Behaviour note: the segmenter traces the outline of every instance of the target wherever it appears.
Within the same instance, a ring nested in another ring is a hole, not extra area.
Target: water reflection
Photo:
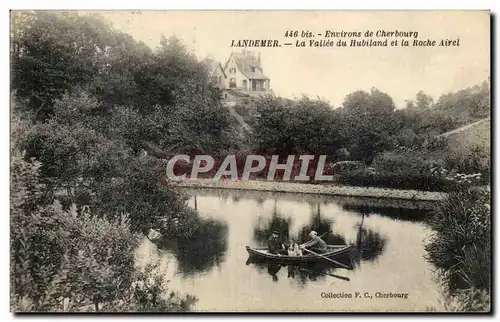
[[[223,262],[227,251],[227,238],[228,226],[225,222],[211,219],[202,219],[201,224],[194,234],[188,238],[166,239],[162,239],[157,242],[158,248],[168,250],[174,254],[178,262],[178,270],[185,275],[190,275],[205,271]]]
[[[311,231],[315,230],[327,244],[332,245],[343,245],[347,244],[345,237],[331,230],[334,222],[332,218],[326,218],[322,216],[320,203],[316,203],[316,210],[313,210],[312,204],[310,204],[311,212],[311,219],[309,223],[301,228],[300,229],[298,235],[298,240],[302,241],[306,241],[309,239],[308,236]]]
[[[357,249],[360,250],[360,256],[362,260],[373,261],[382,254],[384,250],[387,243],[387,238],[381,235],[380,233],[370,229],[364,228],[360,228],[359,231],[360,238],[357,244]]]
[[[292,218],[282,213],[274,206],[272,214],[270,218],[259,218],[259,219],[254,228],[253,240],[256,246],[262,247],[267,245],[267,241],[272,231],[276,231],[280,232],[280,243],[288,244],[291,242],[302,243],[308,240],[309,233],[313,230],[317,232],[327,244],[334,245],[345,245],[346,241],[343,236],[332,231],[332,227],[334,223],[332,218],[321,217],[321,206],[319,202],[316,205],[310,204],[310,219],[308,223],[300,227],[297,234],[290,233]]]
[[[377,206],[369,205],[349,204],[345,204],[341,207],[346,210],[353,211],[360,213],[368,214],[373,213],[381,213],[392,218],[407,221],[411,221],[416,222],[423,221],[431,215],[433,211],[429,209],[417,209],[398,207]]]
[[[175,256],[178,262],[179,271],[185,275],[190,275],[205,271],[223,262],[227,247],[227,241],[228,227],[227,223],[221,220],[209,219],[201,219],[201,224],[190,238],[174,239],[163,239],[157,242],[158,247],[172,252]],[[290,242],[303,243],[309,239],[308,235],[312,230],[316,231],[328,245],[347,245],[346,237],[337,232],[333,231],[334,221],[331,217],[323,216],[321,208],[323,203],[309,203],[310,220],[299,228],[297,233],[291,233],[292,218],[279,210],[277,206],[277,198],[274,198],[274,206],[270,217],[264,218],[260,217],[255,224],[253,230],[253,246],[266,247],[268,239],[273,230],[280,232],[279,241],[287,246]],[[355,244],[356,248],[351,252],[349,257],[344,257],[342,262],[354,267],[359,267],[362,261],[373,261],[382,254],[387,243],[387,239],[378,232],[363,226],[365,219],[371,213],[371,209],[361,211],[362,216],[360,224],[356,225],[357,232]],[[332,268],[331,262],[326,265],[310,265],[306,268],[292,265],[287,265],[289,272],[289,277],[298,277],[303,284],[308,280],[314,280],[332,273],[327,270]],[[277,282],[277,274],[283,265],[270,264],[264,264],[269,274]],[[240,203],[240,197],[232,196],[226,192],[218,194],[222,202],[230,200],[235,204]],[[194,208],[198,209],[198,198],[193,198]],[[265,201],[260,200],[260,205]]]
[[[237,197],[238,199],[251,199],[257,202],[260,207],[265,201],[270,199],[284,201],[291,201],[326,205],[333,202],[339,205],[345,210],[364,211],[368,211],[398,217],[401,213],[407,214],[400,219],[415,221],[422,221],[421,217],[427,215],[436,209],[436,202],[430,201],[407,200],[401,199],[384,199],[364,197],[328,196],[313,194],[299,194],[276,192],[255,191],[243,190],[213,189],[178,188],[191,195],[204,196],[218,196],[224,203],[229,196]]]
[[[169,271],[165,273],[172,290],[194,295],[199,299],[195,309],[202,311],[346,311],[400,310],[407,311],[424,310],[429,304],[437,301],[437,285],[433,279],[432,268],[424,259],[425,250],[423,246],[427,227],[416,219],[425,212],[417,203],[394,201],[394,205],[384,201],[349,198],[339,199],[335,197],[227,190],[208,189],[204,190],[189,190],[191,207],[195,208],[205,224],[188,240],[164,241],[160,247],[165,251],[158,254],[168,263]],[[305,242],[311,229],[321,234],[327,232],[322,238],[329,244],[344,244],[356,246],[348,258],[333,258],[349,265],[351,269],[342,268],[325,261],[314,263],[286,265],[282,263],[250,261],[245,246],[267,247],[267,241],[272,230],[280,230],[283,243],[292,240]],[[355,303],[348,299],[327,300],[320,297],[321,292],[360,292],[410,292],[409,299],[404,301],[387,299],[381,300],[357,299]],[[407,206],[413,209],[409,220],[396,216],[400,208]],[[392,207],[390,211],[384,211],[385,207]]]
[[[288,243],[289,239],[289,234],[291,222],[291,217],[285,218],[284,214],[280,213],[277,208],[277,201],[275,198],[273,210],[270,218],[264,218],[260,217],[256,223],[253,230],[253,241],[255,245],[263,247],[267,245],[268,240],[271,235],[272,231],[277,231],[280,233],[278,238],[280,242],[284,244]]]
[[[302,243],[308,240],[309,233],[313,230],[317,232],[328,245],[347,245],[346,237],[332,230],[334,223],[333,219],[323,215],[321,209],[322,203],[309,203],[310,217],[309,221],[304,225],[300,226],[297,235],[293,234],[290,230],[292,219],[279,211],[277,208],[275,199],[272,215],[268,219],[259,218],[253,230],[253,238],[254,244],[261,247],[266,247],[268,238],[274,230],[280,232],[280,242],[284,244],[288,244],[292,242]],[[361,212],[361,222],[355,226],[357,230],[356,239],[354,243],[356,247],[352,252],[342,258],[335,258],[335,260],[354,268],[360,267],[362,261],[373,261],[384,252],[388,239],[379,232],[364,226],[365,217],[369,216],[369,212]],[[282,267],[287,267],[289,278],[296,278],[302,285],[309,280],[313,281],[333,275],[332,269],[339,268],[329,263],[318,263],[306,265],[281,265],[275,262],[271,263],[264,261],[260,263],[258,260],[248,258],[247,264],[252,263],[261,269],[266,269],[274,282],[278,281],[277,274]]]
[[[352,257],[352,263],[360,266],[361,260],[370,261],[375,261],[383,252],[386,246],[388,240],[387,237],[374,230],[364,227],[363,226],[365,219],[369,214],[363,212],[361,222],[357,227],[356,248],[356,252],[353,252]]]
[[[339,267],[332,264],[320,262],[316,263],[292,264],[284,264],[260,261],[252,259],[248,259],[246,265],[252,265],[256,269],[262,272],[267,270],[267,272],[273,282],[277,282],[280,280],[278,274],[282,269],[286,271],[286,279],[294,279],[299,285],[303,287],[310,281],[326,280],[331,278],[348,282],[350,280],[348,277],[342,276],[342,271],[339,270]]]
[[[278,281],[277,273],[281,268],[281,266],[277,264],[268,264],[268,271],[269,275],[271,275],[273,281],[276,282]]]

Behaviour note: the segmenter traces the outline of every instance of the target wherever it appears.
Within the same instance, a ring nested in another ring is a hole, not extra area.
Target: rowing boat
[[[354,245],[327,245],[327,252],[323,253],[319,256],[310,254],[305,254],[302,256],[293,256],[273,254],[269,253],[267,248],[253,248],[246,245],[246,249],[252,259],[276,261],[276,262],[295,263],[305,263],[322,261],[326,261],[325,257],[333,259],[334,258],[338,258],[345,257],[353,249]]]

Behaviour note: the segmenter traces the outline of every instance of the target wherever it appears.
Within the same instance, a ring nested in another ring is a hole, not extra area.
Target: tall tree
[[[390,140],[391,134],[399,127],[394,117],[395,106],[391,97],[387,94],[382,92],[376,88],[372,88],[370,92],[358,91],[347,95],[342,105],[342,112],[345,122],[345,137],[349,138],[346,143],[349,147],[349,151],[352,157],[356,159],[370,164],[377,154],[390,146]]]
[[[431,96],[427,95],[421,90],[416,94],[416,107],[420,109],[426,109],[432,106],[433,104],[433,99]]]
[[[40,11],[25,18],[20,26],[14,24],[14,36],[12,40],[12,49],[15,51],[12,56],[12,85],[18,96],[29,100],[28,106],[39,119],[44,119],[52,114],[52,103],[75,86],[89,84],[100,70],[100,58],[106,47],[106,35],[111,27],[101,19],[93,15],[85,16],[69,12],[57,13]],[[12,20],[16,22],[16,15]]]

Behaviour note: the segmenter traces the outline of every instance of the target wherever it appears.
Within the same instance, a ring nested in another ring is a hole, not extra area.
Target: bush
[[[11,233],[10,237],[11,259],[11,309],[16,312],[37,311],[125,311],[129,310],[168,311],[189,310],[195,298],[182,299],[174,294],[161,299],[168,291],[162,279],[153,275],[151,270],[141,271],[135,269],[134,251],[138,244],[138,235],[131,230],[129,220],[125,215],[117,220],[107,220],[104,216],[100,218],[84,212],[77,213],[75,205],[65,212],[58,202],[47,201],[44,186],[39,182],[40,162],[24,162],[22,154],[15,152],[12,159],[11,194]],[[140,293],[134,287],[134,283],[142,279],[153,280]],[[143,297],[144,292],[157,295]]]
[[[342,121],[339,116],[339,112],[332,109],[330,105],[320,100],[313,100],[306,97],[295,101],[285,99],[265,97],[255,101],[256,109],[260,115],[253,125],[254,129],[258,129],[253,136],[253,151],[264,154],[277,154],[281,155],[296,154],[334,155],[343,143],[341,131]]]
[[[363,162],[355,161],[340,161],[333,164],[327,169],[327,173],[331,173],[336,175],[351,174],[361,174],[365,172],[366,170],[366,166]]]
[[[491,280],[490,272],[491,268],[491,225],[490,202],[490,192],[484,189],[459,189],[449,194],[448,198],[441,203],[435,216],[428,222],[433,230],[426,248],[428,255],[427,259],[436,266],[441,274],[443,280],[453,293],[458,290],[475,288],[481,291],[484,290],[489,293]]]
[[[408,176],[417,175],[430,175],[430,169],[434,166],[438,165],[439,162],[435,160],[426,160],[422,153],[414,152],[399,153],[387,152],[376,156],[371,166],[379,173],[388,174],[395,174]]]
[[[445,158],[446,167],[456,172],[469,174],[476,173],[480,173],[483,179],[480,183],[488,185],[491,173],[490,158],[490,152],[480,147],[476,146],[468,149],[452,150],[448,151]]]

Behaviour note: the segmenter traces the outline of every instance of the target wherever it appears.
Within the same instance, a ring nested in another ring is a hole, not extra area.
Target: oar
[[[327,234],[332,232],[332,230],[328,230],[330,231],[325,232],[319,236],[320,238],[325,236]]]
[[[319,236],[320,238],[329,233],[333,231],[331,230],[328,231],[324,233]]]
[[[308,248],[303,247],[302,249],[314,255],[318,256],[335,264],[347,269],[349,269],[351,268],[341,263],[331,259],[327,257],[320,254],[319,254],[307,249]]]
[[[313,273],[317,273],[330,276],[341,279],[346,281],[350,281],[350,279],[346,277],[334,274],[319,272],[317,272],[305,269],[299,267],[299,269],[300,269],[307,272]]]

